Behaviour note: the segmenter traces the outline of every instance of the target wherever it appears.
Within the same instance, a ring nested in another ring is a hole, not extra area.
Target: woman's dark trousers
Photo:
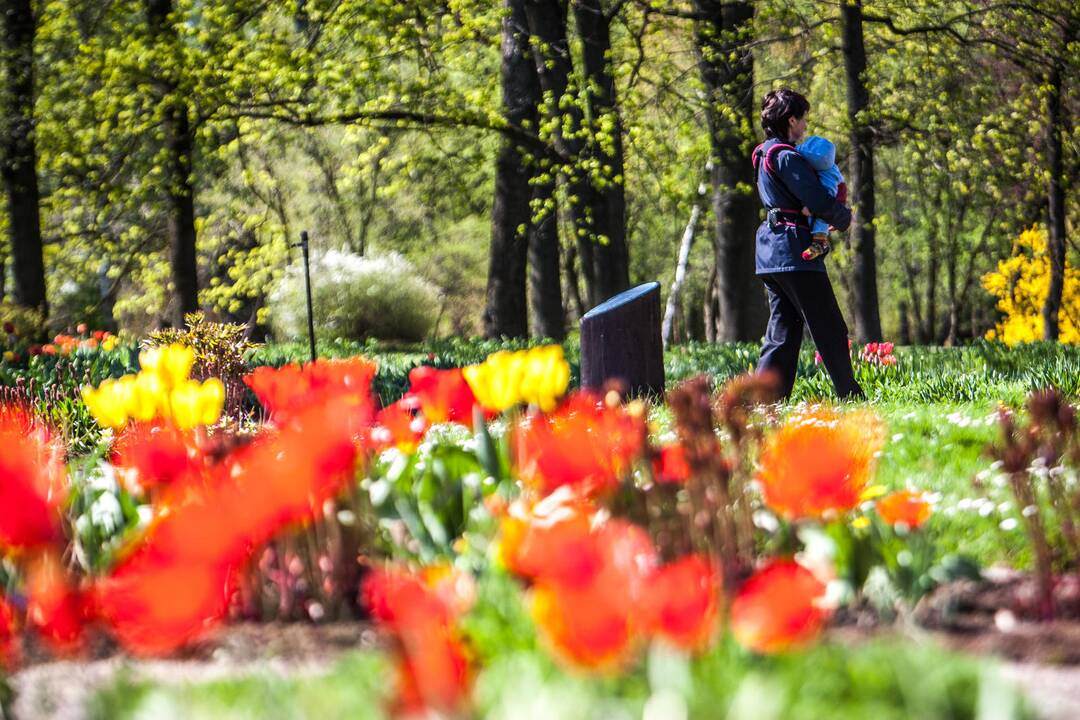
[[[827,273],[812,271],[794,271],[759,275],[767,288],[770,310],[770,316],[764,343],[758,365],[758,372],[774,371],[780,379],[780,394],[785,399],[790,396],[795,381],[798,355],[802,340],[804,327],[808,328],[838,395],[842,399],[866,397],[853,375],[848,345],[848,329],[840,310]]]

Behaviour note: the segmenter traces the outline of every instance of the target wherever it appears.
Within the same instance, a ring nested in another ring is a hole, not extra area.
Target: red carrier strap
[[[759,159],[759,154],[763,154],[766,172],[776,177],[779,177],[775,162],[777,154],[782,151],[787,150],[797,152],[797,149],[792,145],[784,143],[775,143],[762,153],[765,142],[755,148],[752,154],[752,163],[756,172],[758,168]]]

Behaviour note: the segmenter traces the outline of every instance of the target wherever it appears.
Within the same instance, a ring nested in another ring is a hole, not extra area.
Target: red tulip
[[[32,549],[39,548],[63,540],[60,528],[60,509],[66,497],[66,479],[61,446],[52,439],[50,431],[28,413],[17,407],[1,406],[0,411],[0,488],[0,549]]]
[[[338,360],[320,360],[301,366],[290,364],[278,368],[260,367],[244,377],[244,381],[254,392],[270,416],[276,421],[280,421],[303,408],[320,403],[330,397],[348,396],[354,400],[357,412],[363,421],[369,421],[374,409],[370,387],[376,371],[376,364],[362,357]]]
[[[669,483],[681,484],[689,480],[692,474],[691,469],[687,461],[684,447],[680,442],[661,446],[658,456],[653,461],[653,474],[655,481],[662,484]]]
[[[138,494],[155,487],[172,484],[199,472],[198,452],[193,433],[180,430],[168,422],[135,423],[127,425],[114,443],[112,461],[124,486],[131,492]]]
[[[27,621],[56,653],[69,654],[79,651],[83,644],[83,628],[88,616],[82,594],[72,586],[59,557],[52,553],[45,553],[34,561],[29,570],[27,581]]]
[[[646,433],[644,417],[629,412],[622,406],[609,407],[591,393],[580,392],[571,396],[557,409],[550,413],[534,412],[525,417],[514,431],[512,442],[513,457],[521,479],[542,498],[563,485],[573,485],[586,494],[600,493],[614,488],[627,473],[644,448]]]
[[[16,622],[16,612],[4,595],[0,592],[0,670],[13,671],[19,663],[21,658],[21,644]]]
[[[417,399],[421,411],[428,422],[432,424],[455,422],[473,428],[473,410],[476,400],[472,391],[459,368],[439,370],[429,366],[421,366],[412,369],[409,374],[410,387],[406,396]]]
[[[688,651],[701,650],[707,647],[713,637],[718,613],[720,582],[716,572],[707,559],[699,555],[689,555],[657,570],[647,582],[645,609],[648,626],[651,632]]]
[[[373,571],[363,587],[364,599],[376,621],[397,639],[399,651],[397,708],[399,712],[418,715],[427,710],[450,712],[462,706],[467,698],[470,681],[468,657],[454,627],[455,613],[452,607],[415,575],[395,569]]]
[[[407,454],[415,451],[428,427],[425,417],[414,413],[411,400],[406,398],[385,408],[378,413],[370,434],[371,444],[377,450],[395,447]]]
[[[823,603],[826,587],[811,571],[792,560],[774,560],[756,572],[742,585],[731,607],[731,626],[735,637],[743,646],[760,653],[772,653],[783,652],[809,643],[818,635],[829,614]]]

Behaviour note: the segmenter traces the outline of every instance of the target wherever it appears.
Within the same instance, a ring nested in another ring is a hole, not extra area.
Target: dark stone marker
[[[608,380],[617,379],[626,384],[629,395],[652,394],[662,395],[664,391],[664,373],[661,329],[660,284],[655,281],[637,286],[611,298],[587,312],[581,320],[581,387],[599,391]]]

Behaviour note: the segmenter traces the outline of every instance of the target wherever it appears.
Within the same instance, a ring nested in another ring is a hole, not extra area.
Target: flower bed
[[[538,694],[566,691],[592,709],[611,703],[635,713],[671,707],[697,718],[710,706],[738,708],[755,682],[785,688],[779,716],[812,716],[789,678],[819,662],[837,677],[823,704],[853,692],[864,650],[814,646],[825,627],[869,612],[879,622],[910,611],[926,593],[978,574],[977,566],[955,554],[947,536],[957,506],[936,487],[893,477],[880,485],[878,468],[898,440],[869,409],[771,405],[768,378],[738,377],[719,389],[702,377],[674,387],[665,405],[623,400],[616,388],[600,395],[571,390],[572,369],[558,346],[497,352],[462,368],[412,367],[403,396],[384,404],[373,390],[378,367],[363,357],[257,369],[242,378],[263,409],[259,423],[222,414],[228,391],[216,378],[192,378],[197,353],[179,344],[143,351],[135,374],[85,384],[81,409],[101,427],[99,452],[76,457],[33,402],[12,396],[2,414],[4,457],[0,467],[0,543],[5,551],[2,656],[17,668],[25,632],[60,656],[81,656],[105,638],[137,656],[171,654],[240,619],[322,620],[371,617],[384,636],[390,681],[384,707],[399,716],[423,713],[506,715],[509,687]],[[1035,603],[1015,607],[1017,622],[1067,614],[1072,518],[1059,479],[1074,462],[1076,429],[1066,402],[1049,395],[1034,398],[1026,425],[1003,414],[1002,492],[1011,493],[1016,518],[995,519],[980,510],[994,493],[969,485],[961,495],[979,500],[978,515],[1012,530],[1027,529],[1037,568]],[[958,660],[954,680],[925,690],[927,706],[953,708],[952,717],[974,714],[984,671]],[[865,653],[896,656],[896,676],[855,702],[915,709],[897,699],[909,659],[924,651],[890,648]],[[903,372],[905,363],[871,361],[876,373]],[[658,667],[676,674],[671,688],[656,678]],[[878,347],[870,357],[895,357]]]

